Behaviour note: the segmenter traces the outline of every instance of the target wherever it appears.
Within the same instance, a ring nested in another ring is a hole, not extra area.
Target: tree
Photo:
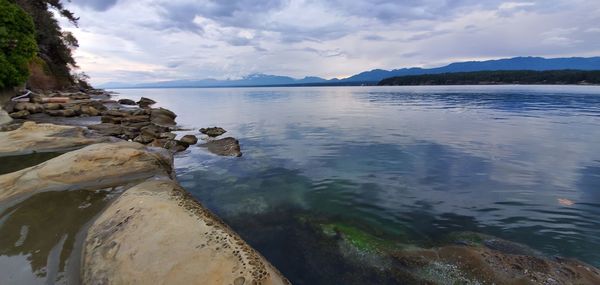
[[[25,82],[29,76],[28,67],[28,63],[34,58],[37,48],[35,37],[35,30],[33,22],[30,16],[24,11],[16,5],[6,0],[0,0],[0,89],[10,88],[16,86]]]
[[[76,26],[79,19],[73,15],[73,13],[63,7],[61,0],[13,0],[32,17],[36,28],[36,34],[35,38],[38,46],[38,56],[42,59],[49,74],[53,76],[57,82],[58,87],[67,87],[75,83],[75,79],[71,75],[71,70],[77,67],[75,60],[73,59],[72,52],[78,45],[76,38],[70,33],[62,31],[60,26],[54,15],[53,10]]]

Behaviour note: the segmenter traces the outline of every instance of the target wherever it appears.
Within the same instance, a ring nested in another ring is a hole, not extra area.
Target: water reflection
[[[78,284],[81,249],[87,225],[100,211],[107,204],[106,193],[102,191],[82,191],[52,192],[40,193],[14,206],[10,207],[0,214],[0,284]]]
[[[487,233],[526,244],[546,254],[569,256],[600,266],[600,206],[597,193],[600,173],[600,87],[542,86],[449,87],[295,88],[184,89],[168,90],[122,90],[127,97],[149,96],[179,114],[178,123],[195,128],[216,125],[222,126],[241,141],[244,157],[237,159],[215,157],[196,147],[176,159],[180,182],[255,245],[277,266],[298,280],[326,280],[327,273],[343,274],[345,264],[338,268],[328,262],[343,264],[334,254],[320,246],[325,261],[317,265],[324,270],[318,279],[310,266],[294,265],[277,251],[290,252],[289,247],[305,252],[314,249],[302,240],[320,241],[319,235],[298,220],[340,220],[377,233],[387,239],[422,245],[438,244],[451,231],[473,231]],[[557,199],[569,199],[575,203],[570,206],[561,205]]]

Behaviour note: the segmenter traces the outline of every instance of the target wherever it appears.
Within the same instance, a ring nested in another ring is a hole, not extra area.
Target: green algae
[[[383,253],[403,248],[402,246],[396,242],[378,237],[354,226],[348,224],[338,223],[320,224],[323,233],[327,236],[334,237],[338,236],[355,248],[362,251]]]

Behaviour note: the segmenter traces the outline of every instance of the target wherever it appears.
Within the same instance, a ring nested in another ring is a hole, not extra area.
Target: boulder
[[[133,139],[134,142],[137,142],[143,144],[148,144],[154,141],[155,137],[149,136],[142,133]]]
[[[27,118],[30,114],[30,112],[26,110],[23,110],[15,112],[9,114],[10,117],[14,119],[23,119]]]
[[[43,105],[38,103],[20,102],[19,102],[14,106],[14,110],[18,111],[22,111],[25,110],[32,114],[37,113],[42,113],[44,110]]]
[[[211,152],[218,155],[225,156],[232,156],[241,157],[242,155],[239,142],[238,140],[232,137],[222,138],[224,139],[212,140],[200,146],[207,148]]]
[[[127,123],[134,123],[145,122],[150,120],[149,116],[145,115],[140,115],[138,116],[130,116],[124,117],[122,118],[122,122]]]
[[[98,116],[100,113],[97,109],[92,106],[83,105],[85,106],[81,106],[80,111],[81,114],[84,114],[90,116]]]
[[[160,137],[160,134],[167,131],[167,129],[163,127],[158,126],[153,124],[150,124],[150,125],[143,127],[140,129],[141,133],[145,135],[153,138],[157,138]]]
[[[117,101],[119,104],[126,105],[136,105],[136,102],[134,100],[128,99],[120,99]]]
[[[44,103],[43,106],[44,110],[58,110],[62,108],[61,104],[57,103]]]
[[[152,109],[151,111],[150,118],[151,122],[159,126],[171,128],[175,127],[176,123],[174,119],[176,118],[176,116],[172,111],[162,108],[158,108],[160,109]]]
[[[45,113],[51,116],[66,117],[73,117],[78,115],[78,112],[74,109],[65,109],[63,110],[46,110]]]
[[[103,137],[94,137],[87,133],[86,130],[80,127],[66,126],[62,126],[50,124],[38,124],[30,121],[25,123],[19,128],[12,131],[0,133],[0,157],[5,156],[27,154],[37,152],[54,152],[70,150],[80,148],[90,144],[108,141],[108,139]]]
[[[93,125],[88,126],[89,129],[95,131],[100,134],[108,136],[115,136],[122,135],[123,133],[123,129],[124,128],[119,125],[107,123],[103,123],[99,124]]]
[[[102,113],[103,116],[120,117],[124,117],[129,116],[132,114],[128,111],[122,110],[108,110]]]
[[[117,124],[121,124],[122,121],[124,117],[105,116],[104,116],[101,117],[101,122],[104,123]]]
[[[143,108],[147,108],[156,103],[154,100],[144,97],[142,97],[137,103],[139,107]]]
[[[207,128],[201,128],[200,131],[201,133],[209,136],[210,137],[217,137],[227,132],[226,130],[220,127],[211,127]]]
[[[168,132],[164,132],[160,134],[159,137],[160,138],[168,139],[172,140],[176,138],[176,135],[172,133]]]
[[[173,181],[165,178],[143,182],[127,190],[109,206],[94,222],[89,229],[85,240],[82,264],[82,284],[253,284],[276,285],[290,283],[268,261],[246,243],[232,230]]]
[[[185,135],[179,140],[183,143],[190,145],[195,145],[198,141],[197,137],[193,135]]]
[[[189,145],[177,140],[168,140],[164,143],[163,147],[174,153],[184,151],[189,147]]]

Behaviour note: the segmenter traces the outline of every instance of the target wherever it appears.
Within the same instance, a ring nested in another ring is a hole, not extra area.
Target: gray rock
[[[62,108],[61,104],[57,103],[46,103],[42,105],[45,110],[58,110]]]
[[[172,133],[168,132],[164,132],[159,135],[159,138],[165,139],[169,139],[171,140],[175,139],[176,135]]]
[[[164,147],[174,153],[177,152],[185,151],[189,146],[189,145],[177,140],[168,140],[164,145]]]
[[[38,103],[19,102],[14,106],[14,110],[19,111],[27,110],[30,114],[38,113],[42,113],[44,110],[43,105],[42,105]]]
[[[144,144],[148,144],[154,141],[155,138],[151,136],[146,135],[142,133],[143,134],[141,134],[133,139],[134,142],[136,142]]]
[[[207,148],[211,152],[218,155],[225,156],[232,156],[241,157],[242,155],[240,145],[238,140],[232,137],[222,138],[224,139],[212,140],[200,146]]]
[[[209,136],[210,137],[217,137],[227,132],[226,130],[220,127],[211,127],[207,128],[201,128],[200,131],[201,133]]]
[[[182,142],[189,145],[195,145],[198,141],[197,137],[193,135],[185,135],[179,140]]]

